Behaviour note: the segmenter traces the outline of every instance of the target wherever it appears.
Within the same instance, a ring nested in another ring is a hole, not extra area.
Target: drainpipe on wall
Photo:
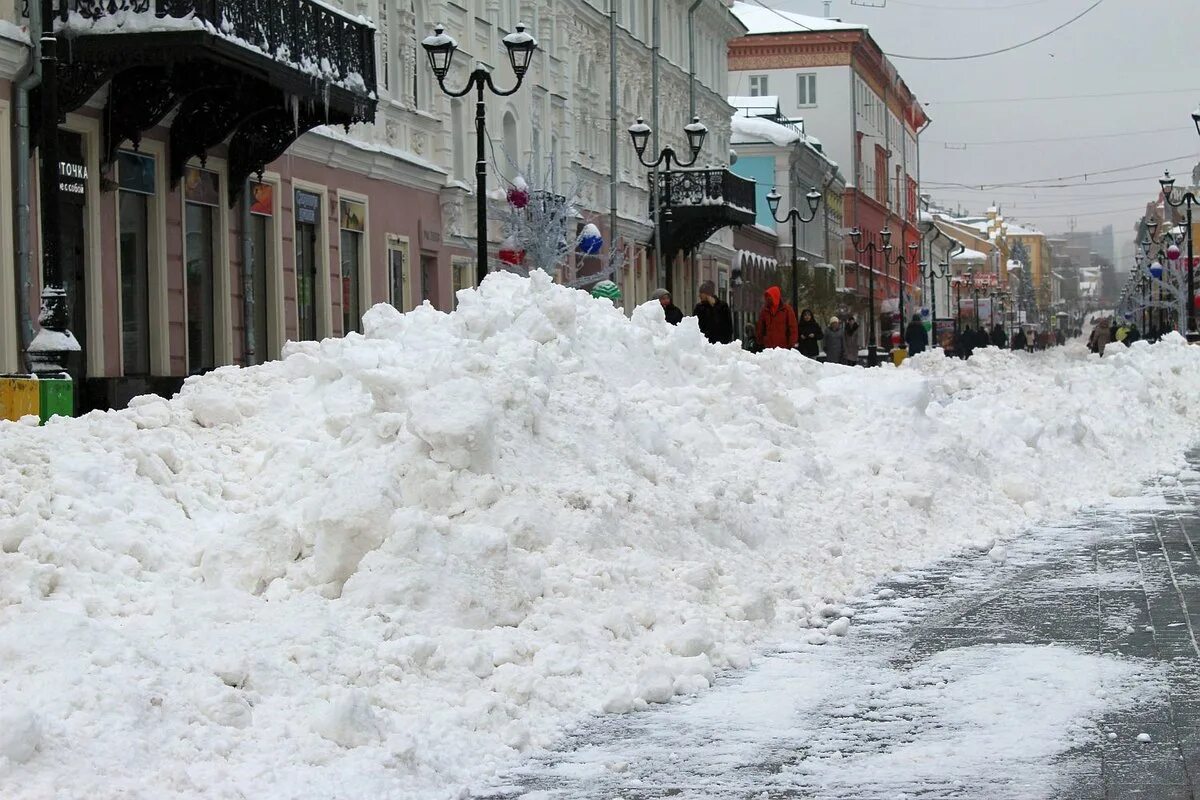
[[[256,357],[256,347],[254,325],[254,284],[252,266],[254,262],[253,243],[251,236],[251,204],[253,200],[251,181],[247,178],[243,188],[241,209],[242,257],[243,296],[243,319],[244,359],[246,367],[261,363]]]
[[[41,83],[40,49],[35,31],[41,31],[41,2],[29,2],[28,7],[29,32],[32,44],[29,61],[16,83],[14,96],[15,118],[14,166],[16,223],[14,240],[17,271],[17,301],[19,317],[19,352],[25,354],[34,333],[29,307],[29,297],[31,290],[31,204],[30,167],[31,149],[29,107],[30,92]]]
[[[609,241],[610,263],[615,266],[616,262],[611,257],[617,247],[618,237],[618,130],[617,126],[618,116],[617,41],[617,7],[616,0],[609,0],[610,70],[610,206]],[[617,275],[611,277],[616,282]]]
[[[688,36],[689,58],[689,121],[696,116],[696,81],[694,16],[697,9],[703,4],[704,0],[694,0],[688,10]]]

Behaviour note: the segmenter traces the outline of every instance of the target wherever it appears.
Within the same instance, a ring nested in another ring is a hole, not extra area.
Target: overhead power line
[[[1179,126],[1149,130],[1132,131],[1103,134],[1063,137],[1000,140],[980,141],[950,141],[924,140],[931,144],[937,144],[969,147],[1020,144],[1048,143],[1061,142],[1074,142],[1086,140],[1097,140],[1182,131],[1187,130]]]
[[[1047,38],[1077,21],[1092,11],[1104,2],[1104,0],[1097,0],[1093,4],[1077,15],[1058,26],[1034,38],[1006,47],[986,52],[957,56],[920,56],[885,53],[890,58],[908,60],[945,62],[977,59],[1007,53],[1025,47]]]
[[[969,184],[958,182],[922,181],[922,185],[935,186],[957,186],[965,188],[979,187],[984,190],[996,188],[1017,187],[1042,188],[1051,188],[1047,186],[1037,184],[1070,185],[1063,182],[1081,178],[1086,180],[1093,176],[1108,175],[1153,166],[1160,166],[1177,162],[1182,160],[1195,158],[1195,154],[1187,154],[1178,157],[1121,167],[1041,179],[1030,179],[1019,181],[987,183],[983,182]],[[1102,185],[1103,182],[1087,183],[1081,185]]]
[[[1003,48],[986,52],[954,56],[918,56],[884,52],[886,56],[894,59],[943,62],[969,60],[997,55],[1019,49],[1042,40],[1067,27],[1085,16],[1104,2],[1104,0],[1096,0],[1093,4],[1077,15],[1049,31],[1031,39]],[[814,29],[799,22],[795,19],[768,5],[762,0],[752,0],[758,5],[774,14],[791,25],[795,25],[811,32],[819,32]],[[834,37],[825,34],[825,38],[835,41]]]
[[[922,8],[959,12],[996,11],[1044,4],[1052,0],[1029,0],[1022,2],[1000,5],[978,6],[943,5],[913,2],[906,0],[890,0],[893,4]]]
[[[1187,89],[1163,89],[1159,90],[1149,89],[1108,93],[1004,98],[987,98],[935,101],[925,101],[924,106],[964,105],[1046,101],[1056,101],[1121,97],[1190,93],[1198,93],[1200,89],[1189,88]]]

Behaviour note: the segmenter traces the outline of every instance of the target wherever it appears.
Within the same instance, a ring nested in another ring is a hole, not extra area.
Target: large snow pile
[[[582,713],[628,710],[706,687],[715,669],[747,665],[753,645],[776,630],[825,625],[846,593],[891,570],[1016,533],[1029,521],[1137,490],[1139,478],[1173,464],[1197,431],[1200,352],[1177,339],[1091,357],[1081,345],[1033,355],[985,351],[965,363],[925,354],[898,370],[827,367],[783,351],[753,356],[734,346],[709,346],[691,320],[668,327],[656,302],[636,309],[631,322],[610,304],[535,276],[493,275],[450,316],[425,307],[405,316],[379,305],[365,317],[366,336],[292,345],[285,360],[249,370],[226,368],[190,383],[174,402],[145,397],[129,410],[35,427],[0,423],[0,797],[308,798],[443,797],[528,749],[548,742]]]

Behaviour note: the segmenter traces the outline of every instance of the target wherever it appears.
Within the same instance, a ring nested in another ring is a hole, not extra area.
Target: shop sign
[[[118,155],[118,180],[120,190],[132,192],[151,196],[155,194],[156,174],[156,163],[153,157],[126,151],[120,151]]]
[[[184,195],[187,202],[210,206],[218,206],[220,201],[220,183],[218,173],[200,168],[194,167],[188,167],[185,172],[184,181]]]
[[[81,134],[59,130],[59,156],[58,173],[60,198],[66,201],[81,204],[85,203],[88,172],[83,154],[83,138]]]
[[[361,232],[365,232],[366,208],[365,203],[343,199],[340,202],[340,226],[342,230]]]
[[[268,183],[252,182],[250,187],[252,204],[250,210],[252,214],[269,217],[273,215],[274,204],[273,185]]]
[[[300,190],[295,190],[295,219],[298,224],[317,224],[320,212],[320,195]]]

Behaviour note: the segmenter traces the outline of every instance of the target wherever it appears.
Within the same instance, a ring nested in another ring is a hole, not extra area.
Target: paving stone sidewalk
[[[992,798],[1076,800],[1200,800],[1200,473],[1158,482],[1146,499],[1080,515],[1072,525],[1035,531],[1010,543],[1003,555],[966,554],[880,585],[853,604],[857,612],[850,636],[825,647],[784,646],[747,673],[723,676],[706,697],[639,714],[592,719],[555,751],[536,758],[471,796],[493,800],[521,797],[622,800],[659,797],[848,800],[883,798]],[[945,656],[1042,651],[1088,654],[1144,665],[1157,676],[1151,687],[1133,703],[1115,702],[1074,736],[1080,740],[1045,764],[1024,764],[1008,772],[983,769],[976,777],[955,770],[953,750],[932,752],[945,761],[910,769],[914,745],[957,734],[946,729],[945,717],[916,705],[889,707],[889,692],[910,692]],[[900,767],[868,782],[838,777],[837,764],[888,764]],[[869,662],[877,666],[864,687],[813,686]]]

